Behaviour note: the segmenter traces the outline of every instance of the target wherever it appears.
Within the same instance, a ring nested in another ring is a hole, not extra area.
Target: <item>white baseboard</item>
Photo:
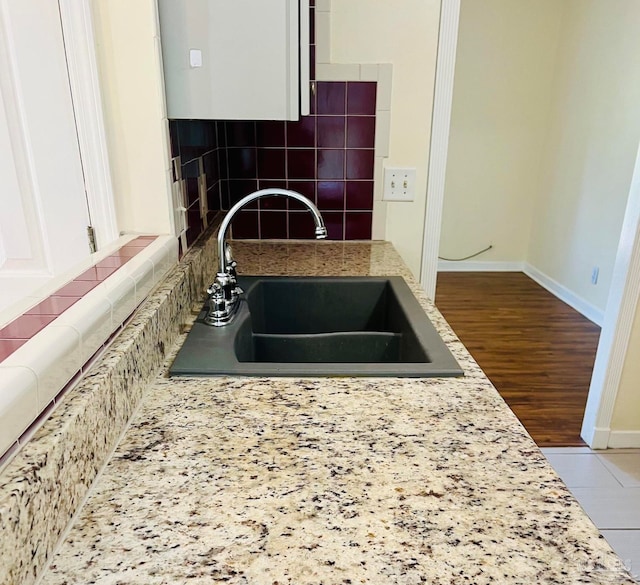
[[[609,446],[609,440],[611,432],[609,428],[605,428],[593,427],[586,429],[583,426],[581,434],[581,438],[588,444],[590,448],[594,450],[605,449]]]
[[[608,448],[640,448],[640,431],[611,431],[610,434],[608,444]]]
[[[438,260],[438,272],[471,272],[475,271],[490,272],[522,272],[524,268],[524,263],[518,261],[514,262],[488,261],[454,261]]]
[[[604,319],[604,312],[597,308],[574,293],[567,288],[550,277],[526,262],[523,269],[524,273],[558,298],[570,306],[597,325],[602,326]]]

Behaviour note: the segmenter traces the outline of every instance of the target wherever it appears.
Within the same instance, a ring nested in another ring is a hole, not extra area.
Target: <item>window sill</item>
[[[53,283],[48,287],[50,292],[25,299],[16,318],[7,323],[7,314],[0,318],[5,324],[0,330],[0,452],[10,456],[40,425],[54,407],[61,394],[86,372],[96,357],[152,290],[178,262],[178,240],[172,236],[128,236],[121,239],[116,247],[93,257],[91,263],[81,267],[82,274],[71,280]]]

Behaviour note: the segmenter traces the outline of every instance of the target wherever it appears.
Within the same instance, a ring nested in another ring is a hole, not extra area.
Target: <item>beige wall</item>
[[[389,203],[387,210],[386,239],[392,241],[415,276],[419,275],[421,261],[431,117],[439,23],[440,0],[409,0],[399,3],[395,0],[331,0],[331,63],[393,63],[393,85],[391,109],[390,152],[385,166],[414,167],[418,170],[415,202]]]
[[[477,257],[478,261],[523,261],[527,252],[542,149],[546,134],[556,53],[564,4],[555,0],[462,0],[459,29],[440,249],[440,256],[452,258],[466,257],[493,244],[493,249]]]
[[[617,0],[613,2],[598,0],[564,0],[566,7],[558,53],[550,121],[544,152],[529,252],[529,263],[601,311],[605,309],[640,133],[640,4],[635,0]],[[600,266],[600,278],[596,287],[590,283],[593,266]]]
[[[155,0],[93,0],[92,6],[96,39],[98,64],[102,89],[106,129],[119,230],[127,232],[171,233],[169,169],[170,157],[168,148],[161,66],[157,41]]]

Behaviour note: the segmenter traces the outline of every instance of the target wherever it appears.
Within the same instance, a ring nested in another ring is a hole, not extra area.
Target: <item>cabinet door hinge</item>
[[[87,232],[90,251],[93,255],[97,250],[97,246],[96,241],[95,232],[94,228],[90,225],[88,226],[87,227]]]

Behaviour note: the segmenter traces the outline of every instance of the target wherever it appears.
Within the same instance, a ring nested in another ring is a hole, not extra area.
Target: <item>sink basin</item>
[[[238,313],[231,323],[223,327],[205,325],[206,305],[200,314],[170,369],[171,376],[247,375],[268,376],[401,376],[423,377],[463,375],[462,371],[402,278],[398,277],[238,277],[238,283],[244,291]]]

